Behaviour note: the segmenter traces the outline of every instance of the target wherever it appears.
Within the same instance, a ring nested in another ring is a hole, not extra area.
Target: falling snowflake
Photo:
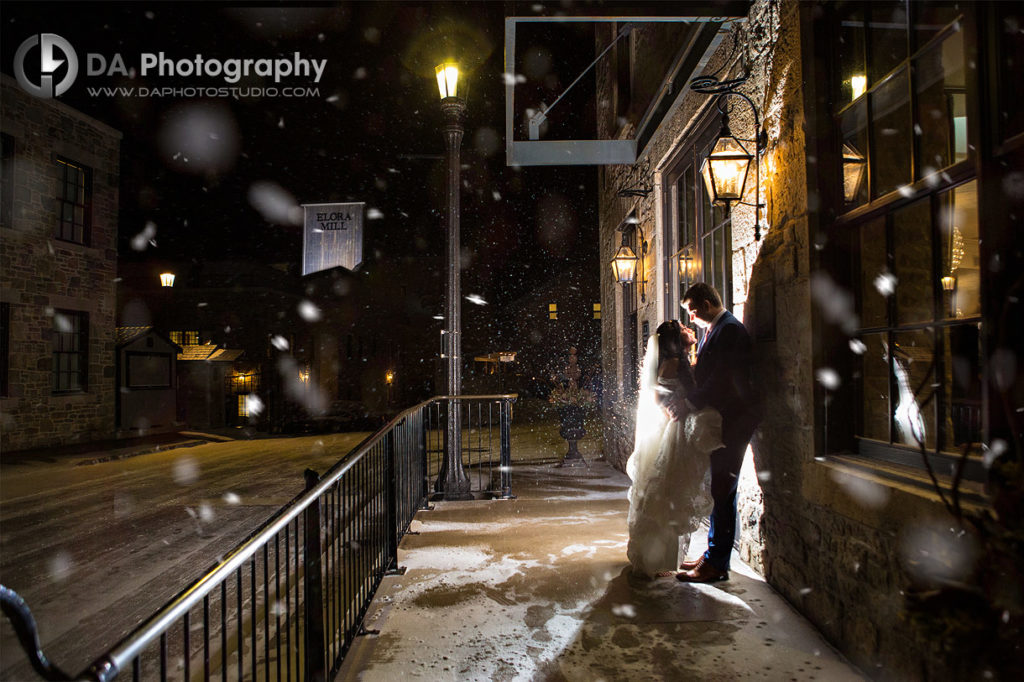
[[[256,181],[250,187],[248,193],[248,200],[250,204],[267,222],[282,225],[302,225],[303,211],[293,196],[286,190],[275,182],[269,181]]]
[[[232,492],[228,492],[223,495],[223,499],[227,504],[238,505],[241,501],[240,497],[236,494]]]
[[[898,280],[892,273],[884,272],[878,275],[874,280],[873,283],[878,292],[882,295],[887,297],[892,295],[895,291]]]
[[[133,250],[140,251],[144,251],[155,236],[157,232],[157,228],[154,222],[147,221],[142,231],[132,237],[131,244]]]
[[[172,472],[173,480],[179,485],[189,485],[198,480],[199,474],[199,467],[197,461],[191,456],[186,455],[178,458],[174,463]]]
[[[264,411],[264,404],[257,394],[247,394],[245,398],[245,408],[250,416],[257,416]]]
[[[824,387],[829,390],[835,390],[839,388],[841,384],[841,379],[838,373],[832,368],[825,367],[818,370],[815,375],[818,382]]]
[[[284,351],[288,350],[289,346],[289,341],[280,335],[276,335],[271,338],[271,343],[277,350]]]
[[[307,322],[317,322],[321,317],[321,311],[313,302],[306,300],[304,300],[299,303],[298,310],[300,316]]]
[[[477,305],[487,305],[487,301],[482,298],[479,294],[471,294],[465,297],[465,299]]]
[[[857,339],[850,339],[849,344],[850,350],[854,353],[858,355],[863,355],[866,351],[867,347],[861,340]]]
[[[368,220],[373,220],[380,219],[384,218],[384,214],[379,209],[375,208],[369,208],[367,211],[366,216]]]

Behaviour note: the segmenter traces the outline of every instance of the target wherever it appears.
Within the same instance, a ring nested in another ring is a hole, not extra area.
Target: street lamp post
[[[470,481],[462,466],[461,450],[460,405],[457,398],[461,393],[461,318],[460,245],[460,148],[464,133],[465,99],[461,97],[458,66],[452,62],[445,62],[435,68],[440,95],[446,145],[447,171],[447,267],[445,347],[447,363],[447,386],[448,400],[445,457],[434,489],[443,493],[445,500],[470,499]]]

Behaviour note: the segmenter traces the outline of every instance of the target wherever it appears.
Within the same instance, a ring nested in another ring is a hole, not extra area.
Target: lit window
[[[241,394],[237,396],[238,410],[237,416],[241,417],[248,417],[249,415],[248,398],[249,394]]]
[[[558,319],[557,305],[556,303],[552,303],[548,305],[548,311],[549,319]]]
[[[593,303],[593,319],[601,319],[601,303]]]
[[[171,331],[169,335],[172,342],[179,345],[198,345],[199,343],[198,331]]]

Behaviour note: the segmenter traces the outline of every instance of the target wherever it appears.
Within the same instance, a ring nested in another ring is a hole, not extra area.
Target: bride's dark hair
[[[670,320],[664,322],[657,328],[656,332],[658,336],[659,364],[669,358],[683,358],[685,354],[685,348],[680,326],[678,320]]]

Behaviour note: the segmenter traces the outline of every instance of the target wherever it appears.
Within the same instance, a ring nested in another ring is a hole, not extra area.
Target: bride
[[[634,573],[649,577],[678,568],[680,541],[685,552],[691,533],[697,530],[711,508],[709,458],[711,452],[721,447],[721,416],[715,409],[708,408],[680,416],[678,421],[670,417],[667,408],[670,404],[681,405],[688,389],[694,385],[687,354],[694,341],[692,333],[675,319],[661,324],[649,340],[641,372],[641,388],[638,399],[634,450],[627,461],[627,473],[633,482],[628,495],[630,505],[628,518],[629,538],[627,554]]]

